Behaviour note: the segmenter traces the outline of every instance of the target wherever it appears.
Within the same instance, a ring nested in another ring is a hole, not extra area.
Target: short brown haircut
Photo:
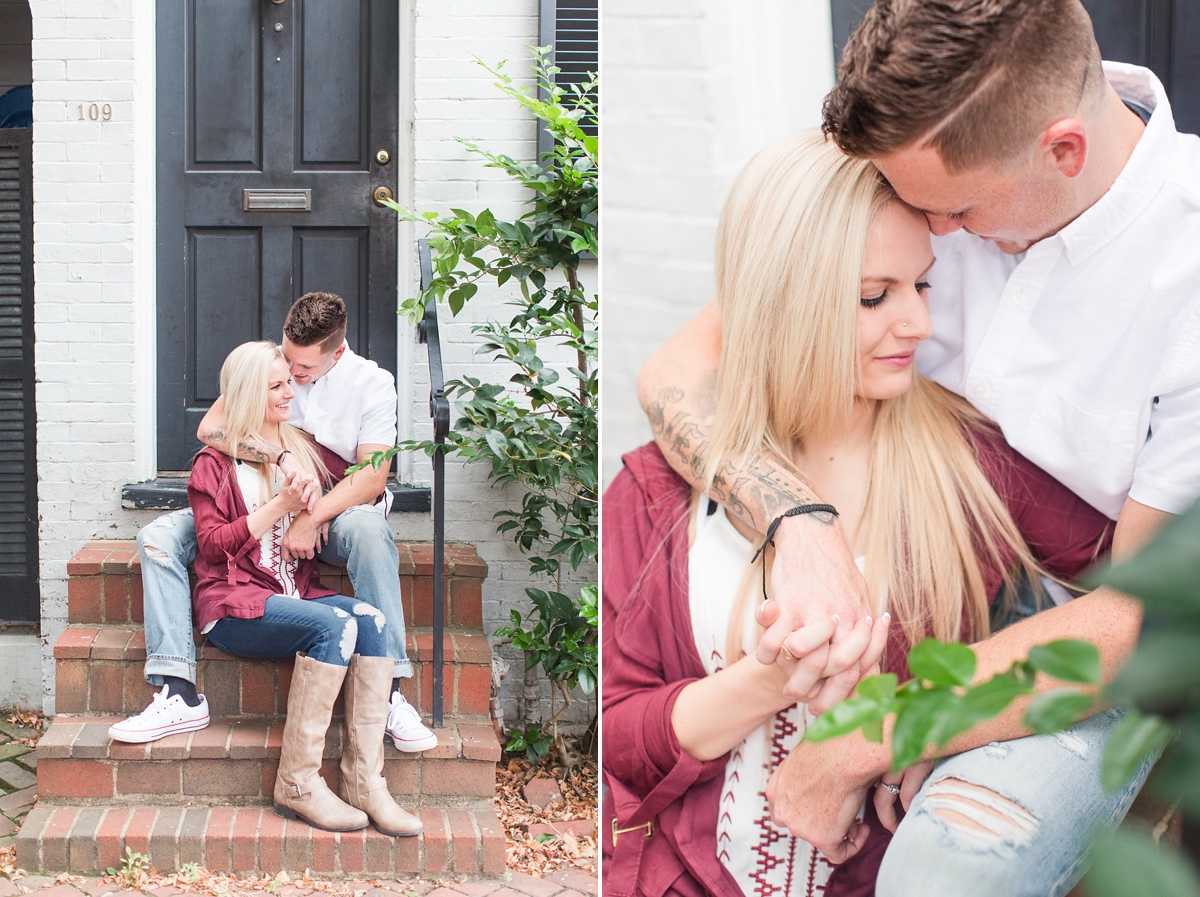
[[[289,311],[282,330],[289,341],[300,348],[320,344],[322,353],[327,354],[337,349],[345,338],[347,326],[347,315],[345,301],[336,294],[325,292],[309,292],[297,299]]]
[[[838,82],[823,103],[823,129],[846,153],[859,158],[877,158],[921,140],[938,150],[951,174],[988,165],[1003,167],[1030,149],[1050,124],[1087,106],[1103,95],[1104,78],[1091,22],[1079,0],[876,0],[848,41],[838,68]]]

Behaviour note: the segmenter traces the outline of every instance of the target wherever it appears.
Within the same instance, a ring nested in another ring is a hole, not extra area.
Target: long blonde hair
[[[793,446],[807,435],[836,433],[851,417],[861,372],[858,314],[862,265],[871,224],[881,209],[898,197],[871,163],[846,156],[814,129],[783,138],[757,154],[737,179],[722,214],[717,238],[716,275],[723,330],[716,422],[706,474],[710,487],[722,459],[737,460],[768,449],[791,465]],[[964,608],[972,641],[989,634],[989,598],[982,566],[999,567],[1008,553],[1036,584],[1040,573],[1008,510],[979,467],[969,430],[989,425],[969,404],[917,375],[904,395],[877,402],[865,509],[866,579],[877,614],[888,608],[910,645],[929,633],[945,641],[962,636]],[[730,619],[729,658],[741,657],[741,622],[751,589],[744,583]]]
[[[271,341],[254,341],[241,344],[227,356],[220,373],[220,389],[225,402],[226,433],[224,441],[229,455],[236,458],[236,447],[242,440],[257,438],[266,416],[271,367],[276,359],[284,359],[280,349]],[[289,452],[305,471],[320,478],[328,486],[330,474],[309,440],[301,431],[287,423],[279,423],[278,430],[281,448]],[[265,496],[271,492],[268,463],[244,461],[257,469]]]

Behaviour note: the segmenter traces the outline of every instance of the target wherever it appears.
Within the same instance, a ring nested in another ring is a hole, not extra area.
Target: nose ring
[[[902,322],[902,327],[906,327],[908,326],[908,322],[906,321],[907,322]]]

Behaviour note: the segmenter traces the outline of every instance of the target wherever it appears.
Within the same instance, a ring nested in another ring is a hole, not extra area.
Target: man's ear
[[[1078,177],[1083,170],[1086,160],[1088,148],[1088,140],[1086,128],[1078,118],[1063,118],[1051,124],[1043,134],[1038,146],[1039,152],[1045,153],[1047,162],[1068,178]]]
[[[335,363],[342,357],[347,346],[347,345],[344,341],[335,351],[333,358]]]

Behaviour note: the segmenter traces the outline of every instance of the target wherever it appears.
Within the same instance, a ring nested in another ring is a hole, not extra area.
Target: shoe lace
[[[169,686],[164,685],[162,690],[154,693],[151,703],[137,718],[150,718],[158,715],[166,710],[167,696]]]
[[[397,695],[391,704],[390,714],[393,719],[393,725],[402,722],[412,726],[413,722],[420,724],[420,717],[416,710],[404,699],[402,695]]]

